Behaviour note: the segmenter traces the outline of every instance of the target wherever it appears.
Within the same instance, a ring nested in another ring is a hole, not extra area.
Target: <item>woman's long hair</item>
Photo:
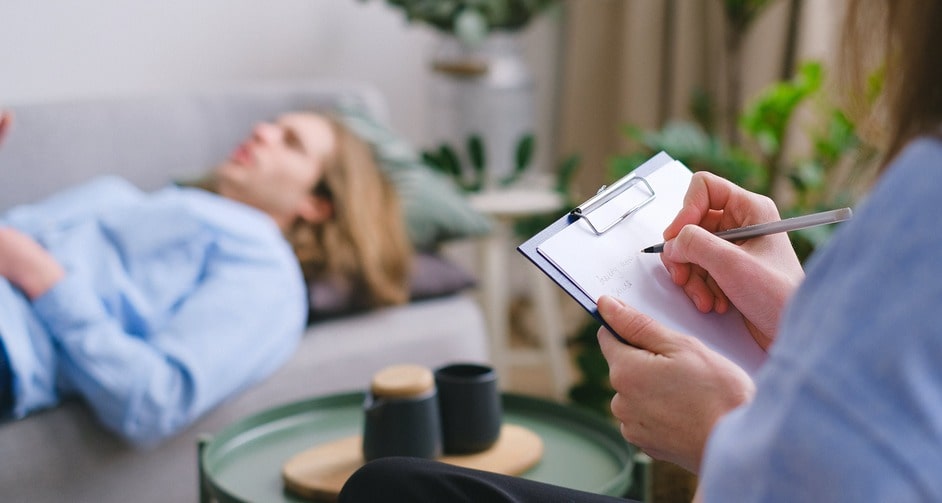
[[[326,116],[336,138],[336,150],[326,161],[322,178],[313,189],[314,196],[327,198],[333,205],[333,216],[326,222],[313,224],[299,220],[285,235],[293,247],[308,281],[329,281],[352,294],[354,303],[359,307],[373,307],[403,303],[409,299],[408,282],[412,252],[396,190],[379,169],[370,146],[333,117]]]
[[[321,115],[329,124],[336,137],[336,151],[325,160],[322,179],[311,189],[314,196],[329,199],[333,208],[332,216],[327,222],[311,223],[299,219],[285,234],[298,259],[307,283],[329,282],[331,287],[348,296],[354,308],[366,308],[400,304],[409,300],[409,275],[411,266],[412,250],[396,190],[379,168],[369,145],[336,119],[328,115]],[[215,180],[211,176],[184,184],[217,193]]]
[[[942,2],[935,0],[851,0],[846,14],[840,58],[843,95],[848,100],[848,109],[862,127],[862,133],[882,149],[885,154],[884,161],[888,162],[911,140],[920,135],[932,134],[939,135],[939,128],[942,123]],[[875,87],[875,81],[880,81],[881,89]]]

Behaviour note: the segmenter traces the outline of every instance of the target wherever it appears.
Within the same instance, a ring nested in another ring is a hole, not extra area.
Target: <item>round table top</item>
[[[364,393],[354,392],[323,397],[289,404],[264,411],[232,424],[213,437],[204,439],[200,446],[199,465],[209,491],[220,501],[276,501],[299,502],[305,500],[285,490],[281,476],[282,465],[291,457],[316,445],[361,433]],[[635,448],[623,440],[614,425],[595,414],[576,408],[541,399],[513,394],[503,394],[505,422],[524,426],[539,435],[544,445],[543,457],[537,465],[522,475],[526,478],[607,495],[621,496],[630,488]]]

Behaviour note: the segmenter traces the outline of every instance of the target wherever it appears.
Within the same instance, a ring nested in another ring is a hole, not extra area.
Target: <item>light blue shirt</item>
[[[708,442],[700,487],[707,502],[891,501],[896,502],[942,502],[942,217],[942,142],[923,139],[911,144],[893,164],[850,221],[842,225],[827,247],[811,259],[805,281],[784,316],[778,339],[758,377],[755,401],[732,412],[719,422]]]
[[[225,398],[272,373],[292,354],[303,331],[307,310],[304,281],[294,254],[273,220],[256,209],[195,188],[170,187],[146,194],[120,178],[104,177],[35,204],[13,208],[0,222],[32,235],[65,267],[66,277],[33,303],[0,277],[0,329],[14,374],[15,418],[57,404],[65,395],[80,394],[105,426],[136,444],[153,444],[183,428]]]

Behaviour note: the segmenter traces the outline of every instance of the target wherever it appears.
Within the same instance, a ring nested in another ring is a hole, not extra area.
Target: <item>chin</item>
[[[217,167],[213,170],[212,176],[217,179],[229,181],[233,183],[239,183],[239,181],[246,178],[250,167],[232,160],[228,160]]]

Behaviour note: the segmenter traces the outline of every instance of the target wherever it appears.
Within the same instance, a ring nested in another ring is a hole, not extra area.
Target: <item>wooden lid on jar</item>
[[[374,375],[371,382],[371,390],[374,396],[390,398],[419,396],[427,393],[433,389],[435,385],[434,376],[430,369],[419,365],[409,364],[402,364],[388,367],[381,370]]]

